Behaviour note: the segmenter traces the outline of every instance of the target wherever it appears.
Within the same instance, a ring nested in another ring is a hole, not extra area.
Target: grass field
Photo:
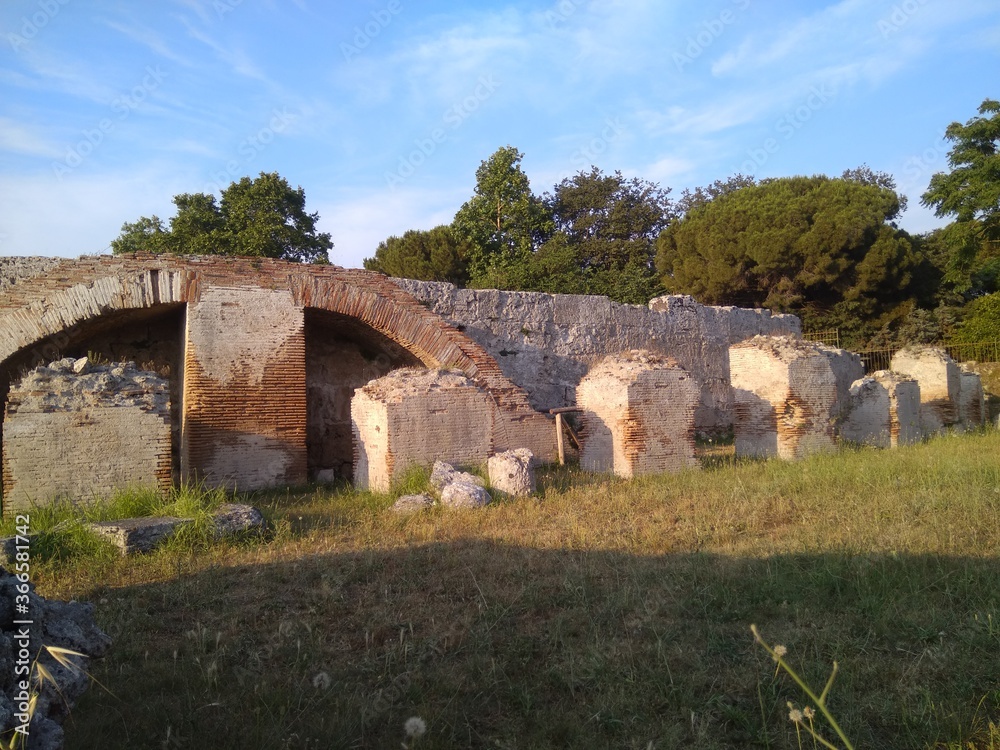
[[[835,659],[841,669],[828,703],[857,748],[1000,748],[1000,650],[1000,433],[945,437],[899,451],[849,450],[793,464],[710,458],[705,470],[628,482],[559,468],[542,471],[538,499],[502,500],[481,511],[432,510],[404,518],[388,512],[392,497],[324,489],[254,495],[277,528],[272,540],[226,544],[178,544],[146,557],[122,560],[100,549],[73,558],[34,562],[33,577],[44,596],[94,600],[98,621],[116,642],[109,657],[91,665],[96,683],[67,723],[67,748],[399,748],[408,716],[423,717],[428,733],[412,745],[422,748],[799,748],[786,703],[803,706],[803,695],[751,636],[752,622],[771,643],[786,645],[788,662],[821,688]]]

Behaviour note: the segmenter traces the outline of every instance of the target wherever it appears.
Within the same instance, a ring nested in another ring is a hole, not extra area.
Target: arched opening
[[[356,389],[396,368],[424,365],[414,354],[356,318],[316,308],[306,308],[305,313],[307,406],[307,466],[310,479],[351,479],[353,475],[353,452],[350,409],[351,399]]]

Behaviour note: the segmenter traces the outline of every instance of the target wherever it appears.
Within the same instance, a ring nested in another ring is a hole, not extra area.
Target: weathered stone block
[[[934,347],[911,347],[899,351],[892,357],[890,369],[916,379],[920,385],[921,405],[921,427],[925,435],[933,435],[959,422],[958,406],[961,395],[961,371],[957,363],[942,350]]]
[[[488,459],[487,463],[491,487],[509,495],[518,496],[532,495],[536,490],[536,482],[533,464],[534,457],[530,450],[524,449],[516,449],[496,454]]]
[[[258,534],[264,531],[266,527],[266,521],[260,510],[248,504],[232,503],[222,503],[213,514],[214,530],[214,536],[218,538],[250,534]]]
[[[962,367],[960,373],[960,390],[958,406],[958,423],[964,429],[969,430],[976,429],[984,425],[986,421],[986,411],[985,396],[981,376],[977,373]]]
[[[191,523],[191,520],[174,517],[144,517],[92,523],[88,525],[91,530],[108,539],[125,555],[150,552],[159,544],[171,536],[179,526]]]
[[[860,444],[867,444],[879,447],[896,447],[917,442],[921,439],[922,433],[920,426],[920,389],[916,380],[890,371],[878,371],[872,375],[855,381],[850,388],[850,405],[840,426],[840,434],[843,439]]]
[[[400,513],[407,513],[416,512],[434,506],[434,499],[430,496],[426,494],[418,494],[416,495],[407,495],[399,497],[391,507],[392,511]]]
[[[494,427],[497,420],[497,409],[489,395],[460,373],[402,368],[357,390],[351,403],[352,428],[355,448],[354,481],[358,487],[387,492],[394,480],[411,465],[431,465],[435,460],[447,458],[458,463],[475,464],[485,462],[492,452]]]
[[[673,361],[642,351],[632,351],[604,359],[585,376],[577,388],[577,404],[583,411],[581,467],[591,471],[612,472],[624,477],[678,470],[698,466],[694,454],[694,412],[699,400],[700,388],[687,372]]]
[[[795,338],[757,336],[747,341],[733,346],[729,350],[735,409],[735,447],[737,456],[780,457],[791,461],[817,451],[833,450],[836,446],[834,427],[836,417],[846,408],[851,384],[863,375],[863,367],[857,355]]]

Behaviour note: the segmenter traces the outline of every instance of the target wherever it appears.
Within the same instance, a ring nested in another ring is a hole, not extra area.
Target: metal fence
[[[988,342],[961,343],[945,342],[931,345],[945,350],[950,357],[959,362],[1000,362],[1000,341],[990,341]],[[901,347],[863,350],[856,352],[861,358],[867,373],[889,369],[892,357]],[[804,339],[839,347],[839,330],[802,333]]]
[[[840,348],[840,344],[839,329],[832,329],[832,330],[809,332],[805,332],[801,335],[804,340],[812,341]]]

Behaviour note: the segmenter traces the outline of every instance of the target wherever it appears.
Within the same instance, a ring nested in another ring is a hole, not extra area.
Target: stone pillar
[[[200,299],[188,305],[186,326],[181,464],[184,479],[242,490],[252,490],[271,486],[303,484],[306,480],[306,376],[303,308],[296,306],[290,292],[252,287],[216,287],[203,288]]]
[[[920,385],[921,403],[921,427],[925,435],[933,435],[958,423],[958,407],[961,391],[961,371],[957,363],[941,349],[930,347],[914,347],[901,350],[892,357],[890,369],[916,379]]]
[[[460,373],[435,371],[416,368],[402,368],[371,382],[356,391],[351,403],[351,415],[354,444],[354,479],[356,487],[383,492],[412,465],[430,466],[437,460],[459,465],[485,463],[493,451],[497,409],[489,394]]]
[[[697,467],[694,451],[695,410],[700,402],[701,388],[686,371],[672,360],[642,351],[633,351],[604,358],[582,379],[576,390],[577,405],[583,410],[581,467],[589,471],[610,472],[625,477],[673,471]]]
[[[863,376],[863,367],[857,355],[817,343],[786,337],[757,336],[730,348],[731,379],[734,391],[734,425],[736,454],[740,456],[777,457],[793,460],[818,451],[832,450],[836,447],[834,427],[835,419],[845,410],[851,383]]]
[[[958,420],[963,429],[970,430],[977,429],[985,424],[986,418],[985,397],[981,377],[978,373],[962,367],[960,371],[960,393],[958,407]]]
[[[900,374],[883,370],[856,381],[850,388],[850,407],[840,427],[840,437],[852,442],[889,448],[918,442],[922,435],[920,424],[920,389],[916,380]]]

